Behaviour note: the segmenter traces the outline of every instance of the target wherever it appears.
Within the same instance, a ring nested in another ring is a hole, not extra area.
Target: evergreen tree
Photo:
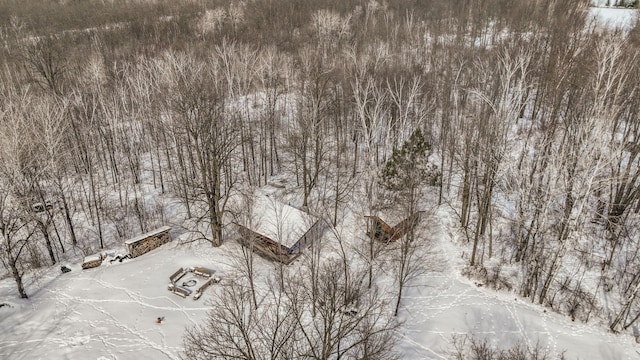
[[[420,129],[416,129],[400,149],[394,149],[391,159],[386,163],[382,176],[382,183],[388,190],[395,191],[407,190],[425,182],[431,185],[435,185],[439,182],[440,174],[433,166],[429,166],[427,159],[432,145],[426,141]]]

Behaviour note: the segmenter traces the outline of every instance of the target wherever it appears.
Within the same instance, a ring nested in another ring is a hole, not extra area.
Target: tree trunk
[[[46,228],[41,228],[42,233],[44,238],[47,249],[52,265],[55,265],[57,261],[56,260],[50,238],[49,234]]]
[[[17,259],[13,255],[12,250],[11,252],[12,247],[8,245],[5,249],[6,257],[7,255],[7,262],[10,267],[14,280],[17,286],[18,292],[21,298],[26,299],[28,298],[24,288],[23,282],[22,275],[17,267]]]
[[[60,198],[61,198],[63,206],[65,218],[65,220],[69,229],[73,247],[77,246],[77,238],[75,232],[74,226],[72,221],[68,204],[66,197],[63,192],[61,188],[60,187],[61,193]]]

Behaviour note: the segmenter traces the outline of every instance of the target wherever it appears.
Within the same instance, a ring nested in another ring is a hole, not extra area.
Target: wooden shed
[[[402,218],[398,216],[393,216],[393,214],[386,214],[389,221],[393,221],[394,218],[399,219],[395,226],[390,226],[378,216],[364,216],[367,220],[367,235],[373,239],[386,242],[398,240],[407,234],[412,228],[416,226],[420,219],[420,217],[423,211],[419,211],[408,217]]]
[[[105,257],[101,254],[96,254],[85,257],[83,262],[81,266],[83,270],[97,267],[101,265]]]

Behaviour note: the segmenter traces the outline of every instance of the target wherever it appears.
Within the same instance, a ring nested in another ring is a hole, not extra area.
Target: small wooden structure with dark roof
[[[420,219],[421,214],[425,211],[419,211],[399,221],[393,228],[389,225],[378,216],[364,216],[367,220],[367,233],[369,237],[375,240],[386,242],[395,241],[406,235],[412,228],[416,226]]]

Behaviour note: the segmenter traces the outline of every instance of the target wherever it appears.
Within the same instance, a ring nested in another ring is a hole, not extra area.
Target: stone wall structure
[[[170,233],[171,227],[165,226],[138,236],[125,242],[129,253],[132,258],[142,255],[172,240],[169,231]]]

